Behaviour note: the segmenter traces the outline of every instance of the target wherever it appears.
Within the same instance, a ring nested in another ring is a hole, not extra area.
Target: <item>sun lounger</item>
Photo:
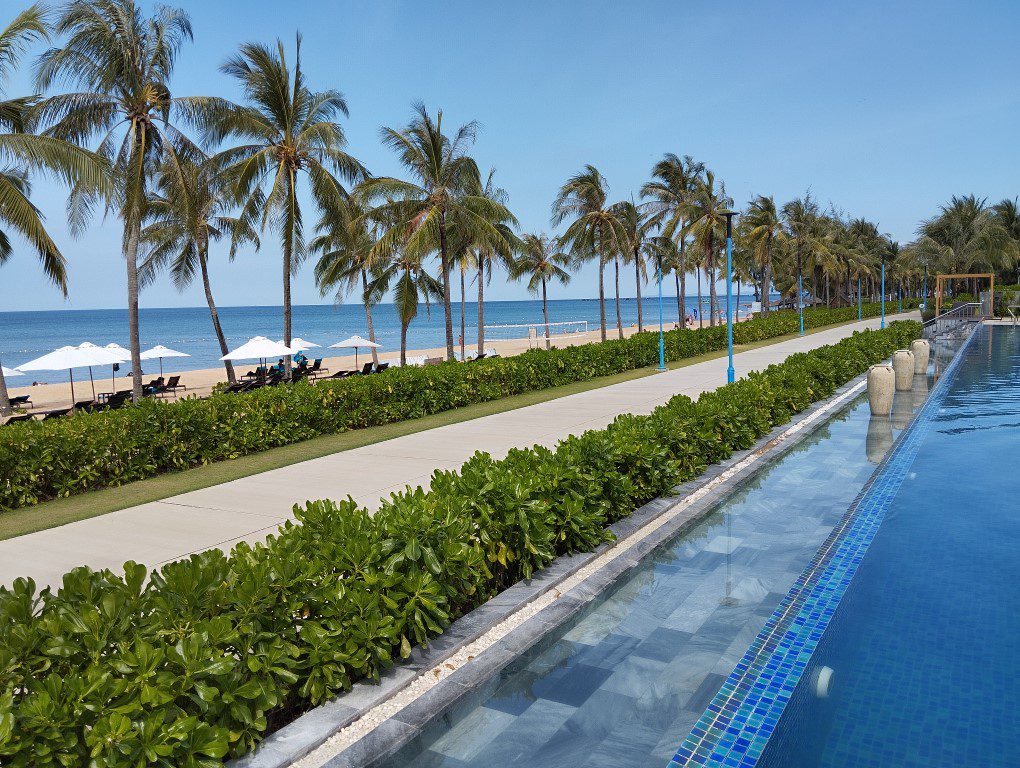
[[[178,389],[185,391],[187,391],[187,387],[180,383],[180,375],[170,377],[162,388],[161,392],[171,392],[176,395]]]
[[[387,361],[386,363],[381,363],[376,366],[373,373],[380,373],[388,369],[390,365]]]
[[[26,405],[32,405],[32,403],[30,395],[19,395],[21,396],[10,397],[9,400],[11,407],[18,407]]]
[[[71,413],[72,409],[69,407],[66,408],[56,409],[41,413],[43,421],[51,419],[63,417]]]
[[[16,414],[7,419],[4,423],[4,425],[19,422],[24,422],[33,420],[33,416],[31,414],[24,413],[20,414]]]

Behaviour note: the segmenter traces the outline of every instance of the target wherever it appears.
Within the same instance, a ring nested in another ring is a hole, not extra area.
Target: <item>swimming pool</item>
[[[1020,446],[1020,329],[1004,326],[981,326],[949,369],[908,431],[733,671],[674,759],[675,764],[807,768],[813,766],[1016,766],[1020,755],[1018,638],[1020,634],[1020,496],[1016,470]]]
[[[804,566],[837,524],[927,392],[929,382],[918,376],[916,391],[899,397],[895,417],[876,426],[860,397],[791,451],[761,471],[692,530],[663,545],[588,608],[430,724],[417,738],[377,765],[381,768],[459,768],[491,765],[568,768],[572,766],[665,766],[760,628],[793,585]]]

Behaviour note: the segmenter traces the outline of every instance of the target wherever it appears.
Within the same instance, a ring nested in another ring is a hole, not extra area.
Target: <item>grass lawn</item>
[[[7,539],[219,484],[274,469],[406,435],[515,409],[655,374],[656,368],[650,367],[468,406],[417,419],[330,435],[326,435],[252,455],[142,480],[119,487],[107,488],[69,497],[47,501],[36,505],[0,514],[0,540]],[[727,356],[725,350],[667,363],[671,370]],[[762,347],[796,338],[797,333],[755,343],[735,346],[736,352]],[[807,331],[809,335],[827,329],[818,328]]]

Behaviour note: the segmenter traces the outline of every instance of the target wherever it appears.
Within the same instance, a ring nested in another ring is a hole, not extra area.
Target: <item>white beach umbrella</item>
[[[120,355],[122,359],[116,363],[111,363],[111,391],[115,390],[115,371],[119,362],[125,362],[130,360],[131,356],[131,352],[120,345],[116,343],[109,343],[103,348]]]
[[[360,347],[371,348],[382,348],[381,344],[376,343],[364,338],[359,335],[355,335],[329,346],[332,348],[354,348],[356,357],[356,368],[358,363],[358,351]]]
[[[271,340],[263,336],[257,336],[220,358],[222,360],[245,360],[258,359],[262,362],[271,357],[284,357],[295,354],[297,351],[279,342]]]
[[[190,357],[190,354],[173,350],[162,345],[157,345],[150,349],[143,351],[140,355],[141,360],[159,359],[160,369],[160,377],[163,377],[163,370],[162,361],[164,357],[170,358],[177,357]]]
[[[21,372],[13,369],[8,368],[5,366],[0,366],[2,370],[3,375],[5,378],[25,375]]]
[[[320,347],[319,344],[297,337],[296,337],[291,340],[290,346],[295,352],[308,350],[308,349]],[[284,343],[281,339],[278,343],[282,344]]]
[[[90,372],[90,381],[92,377],[91,367],[98,365],[103,365],[121,362],[120,356],[110,350],[86,342],[78,346],[66,346],[21,365],[16,368],[23,372],[45,370],[68,370],[71,384],[72,405],[75,400],[74,391],[73,368],[88,367]],[[92,384],[94,398],[95,397],[94,380]]]

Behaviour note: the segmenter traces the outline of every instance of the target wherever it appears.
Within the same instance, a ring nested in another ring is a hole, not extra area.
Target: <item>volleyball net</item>
[[[486,339],[497,340],[504,340],[527,339],[535,343],[545,340],[547,325],[543,322],[537,323],[487,325],[483,326]],[[550,322],[547,327],[550,339],[567,336],[587,333],[589,329],[589,320],[568,321]]]

